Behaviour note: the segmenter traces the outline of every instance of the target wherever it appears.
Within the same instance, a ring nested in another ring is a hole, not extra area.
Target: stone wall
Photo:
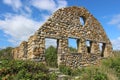
[[[81,68],[79,67],[84,67],[88,66],[92,64],[94,65],[98,64],[99,60],[101,59],[100,56],[101,55],[94,54],[90,54],[88,53],[85,55],[77,53],[74,53],[70,54],[64,55],[65,61],[66,62],[62,64],[66,64],[64,65],[69,66],[72,68],[77,68],[75,67]]]
[[[19,47],[14,48],[12,52],[13,52],[13,58],[16,59],[23,59],[27,58],[27,55],[28,51],[27,53],[28,49],[27,51],[28,47],[27,49],[28,46],[26,41],[23,41],[20,45]]]
[[[37,61],[45,62],[45,38],[52,38],[57,39],[58,58],[58,65],[63,64],[67,64],[65,65],[73,67],[79,66],[77,67],[82,66],[83,63],[91,63],[95,61],[100,57],[108,57],[112,55],[112,47],[111,43],[106,34],[103,28],[96,18],[92,17],[94,16],[88,12],[88,10],[82,7],[74,7],[74,6],[72,7],[62,8],[56,11],[41,27],[36,31],[34,35],[30,37],[26,43],[21,43],[21,45],[13,50],[14,58],[17,59],[17,58],[19,59],[23,58],[30,59]],[[70,54],[69,50],[68,49],[68,38],[73,38],[77,39],[77,53]],[[90,45],[88,48],[86,45],[86,41],[90,41]],[[100,52],[99,43],[101,43],[103,44],[102,49]],[[82,24],[80,18],[82,18],[84,22],[84,24]],[[89,47],[89,52],[88,50]]]

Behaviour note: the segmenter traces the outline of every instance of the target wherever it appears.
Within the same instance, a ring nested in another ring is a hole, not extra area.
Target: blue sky
[[[52,13],[53,13],[58,9],[62,7],[73,6],[82,6],[88,9],[90,13],[94,15],[95,19],[96,17],[102,25],[111,41],[114,49],[120,50],[120,0],[98,0],[100,1],[96,0],[0,0],[0,48],[4,48],[10,46],[15,46],[19,45],[20,42],[24,40],[27,40],[29,36],[33,34],[49,17]],[[53,40],[46,40],[48,45],[53,44],[56,42]],[[71,45],[75,45],[75,41],[71,40]]]

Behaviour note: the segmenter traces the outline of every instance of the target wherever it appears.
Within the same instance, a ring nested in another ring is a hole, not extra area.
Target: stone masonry
[[[21,43],[19,47],[13,49],[12,53],[15,60],[16,59],[28,59],[43,62],[45,62],[45,38],[50,38],[57,39],[57,45],[58,65],[63,64],[64,64],[67,66],[74,67],[72,68],[86,66],[90,64],[96,64],[97,60],[98,60],[101,58],[108,57],[112,56],[112,45],[104,30],[102,26],[97,20],[97,19],[93,17],[93,15],[88,12],[88,10],[83,7],[79,7],[71,6],[73,7],[62,8],[56,11],[40,28],[36,31],[34,35],[30,36],[30,37],[28,40],[28,42],[24,41]],[[71,53],[68,48],[68,38],[73,38],[77,39],[77,53]],[[88,41],[90,42],[90,46],[88,46],[86,45],[86,41]],[[100,47],[99,43],[103,44],[102,45],[101,50]],[[82,18],[84,23],[81,22],[80,18]]]

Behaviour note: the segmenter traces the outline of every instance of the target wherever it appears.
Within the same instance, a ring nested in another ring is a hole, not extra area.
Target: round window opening
[[[80,17],[79,19],[80,21],[80,23],[83,27],[85,24],[85,19],[82,17]]]

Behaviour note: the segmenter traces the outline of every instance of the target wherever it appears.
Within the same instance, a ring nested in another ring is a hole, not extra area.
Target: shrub
[[[48,69],[44,64],[31,61],[27,61],[17,60],[8,60],[10,61],[6,60],[3,60],[0,66],[0,79],[4,79],[17,80],[21,79],[22,80],[27,80],[25,79],[32,80],[37,80],[39,79],[44,80],[42,79],[47,80],[50,78],[46,75],[50,75],[48,73]]]
[[[59,68],[60,72],[61,72],[67,75],[72,75],[72,69],[71,68],[64,65],[60,65]]]
[[[53,72],[53,74],[52,72],[49,76],[49,80],[57,80],[57,74]]]

